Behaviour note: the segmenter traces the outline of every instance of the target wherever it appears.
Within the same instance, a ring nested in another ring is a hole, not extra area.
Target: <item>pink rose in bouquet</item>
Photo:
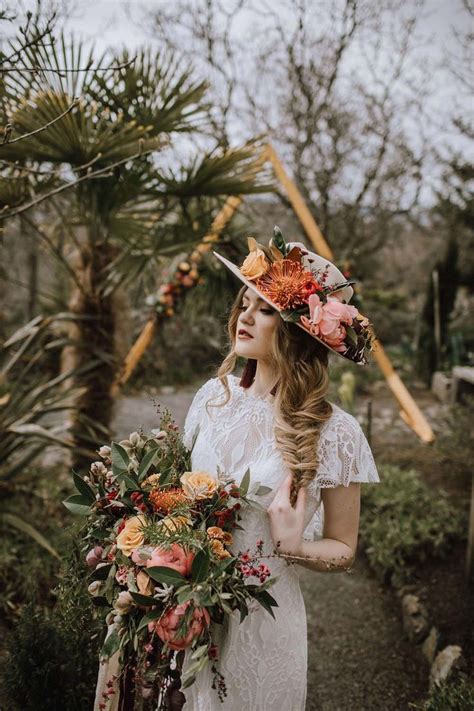
[[[99,563],[102,559],[103,548],[100,546],[96,546],[89,551],[86,557],[86,564],[91,568],[95,569]]]
[[[173,543],[169,549],[162,547],[158,547],[151,551],[151,556],[146,562],[146,568],[158,566],[168,567],[173,569],[185,576],[189,575],[191,571],[191,567],[195,554],[191,551],[187,551],[177,543]]]
[[[183,650],[190,646],[195,638],[199,637],[205,627],[210,624],[210,617],[208,611],[204,608],[194,608],[189,628],[183,637],[178,631],[183,617],[191,601],[189,600],[184,603],[176,606],[163,615],[159,620],[148,624],[148,630],[151,632],[155,631],[158,636],[163,642],[167,642],[170,648],[178,651]]]

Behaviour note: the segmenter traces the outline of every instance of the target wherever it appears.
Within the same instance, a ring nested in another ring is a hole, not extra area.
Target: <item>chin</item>
[[[258,359],[258,355],[255,351],[250,345],[249,343],[241,343],[237,341],[234,348],[234,352],[239,356],[252,359]]]

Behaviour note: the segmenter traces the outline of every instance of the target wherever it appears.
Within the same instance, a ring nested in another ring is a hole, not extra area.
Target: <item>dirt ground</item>
[[[428,665],[420,651],[405,639],[401,623],[400,604],[393,592],[380,585],[371,574],[364,555],[360,553],[351,573],[323,574],[302,570],[301,583],[307,609],[309,650],[307,711],[376,711],[403,711],[410,708],[410,702],[420,702],[427,694]],[[423,445],[399,417],[397,404],[385,386],[372,394],[372,415],[373,421],[371,442],[376,460],[384,454],[389,456],[392,448],[408,461],[413,461],[414,452],[425,458],[430,446]],[[153,399],[170,410],[181,427],[197,385],[172,392],[125,397],[118,401],[114,423],[115,438],[122,438],[141,425],[145,431],[158,426],[158,414]],[[428,416],[437,414],[434,398],[429,394],[421,405]],[[357,416],[364,420],[366,404],[362,398]],[[400,452],[400,439],[410,444]]]

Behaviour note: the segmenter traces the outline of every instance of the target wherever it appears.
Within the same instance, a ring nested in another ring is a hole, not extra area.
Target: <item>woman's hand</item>
[[[295,509],[290,502],[290,493],[292,477],[290,473],[280,486],[271,504],[267,510],[270,520],[270,526],[272,538],[275,545],[280,541],[279,551],[286,554],[300,555],[304,525],[304,519],[306,503],[306,487],[301,487],[298,493]]]

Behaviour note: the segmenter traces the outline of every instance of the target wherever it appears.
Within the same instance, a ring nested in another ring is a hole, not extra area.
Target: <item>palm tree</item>
[[[268,191],[257,160],[257,143],[250,143],[239,149],[220,151],[218,145],[207,152],[196,148],[209,126],[209,107],[205,104],[206,83],[194,80],[192,73],[175,55],[143,50],[132,63],[127,56],[99,59],[95,69],[92,51],[86,55],[82,44],[61,37],[48,51],[42,45],[26,51],[21,63],[40,66],[39,74],[17,72],[7,75],[4,102],[15,130],[23,134],[35,134],[15,143],[0,145],[0,158],[57,169],[54,180],[59,189],[73,181],[77,183],[65,202],[52,195],[47,202],[63,219],[74,253],[67,265],[73,282],[69,309],[77,318],[69,334],[70,345],[63,358],[69,369],[82,371],[73,434],[78,450],[97,447],[97,430],[89,424],[94,420],[108,428],[112,409],[111,387],[118,367],[114,338],[120,316],[117,307],[117,292],[132,282],[151,278],[162,269],[165,259],[191,250],[205,233],[225,196]],[[178,154],[185,138],[194,148],[194,156],[185,162]],[[97,358],[96,367],[84,373],[84,365]],[[79,453],[75,463],[79,469],[86,461]]]

